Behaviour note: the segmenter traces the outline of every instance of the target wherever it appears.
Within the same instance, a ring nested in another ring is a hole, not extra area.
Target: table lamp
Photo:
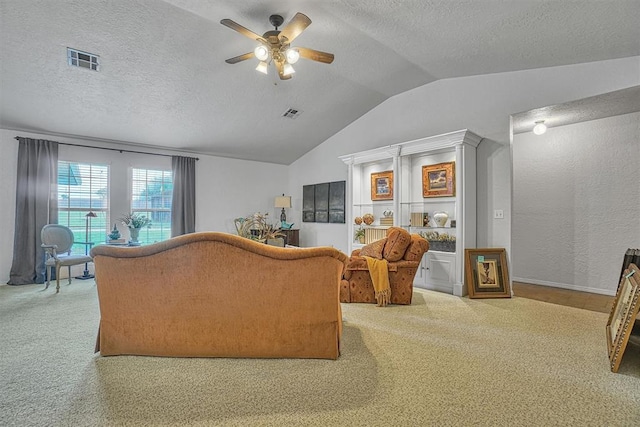
[[[291,196],[286,196],[285,197],[284,192],[282,196],[278,196],[275,198],[275,202],[274,204],[276,208],[282,208],[280,219],[281,223],[286,223],[286,215],[285,208],[291,208]]]

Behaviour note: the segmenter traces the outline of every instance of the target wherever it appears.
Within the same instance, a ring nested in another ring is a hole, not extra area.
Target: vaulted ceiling
[[[640,55],[640,0],[364,0],[266,1],[219,0],[0,0],[0,127],[56,135],[70,135],[90,139],[118,141],[197,153],[289,164],[391,96],[440,79],[571,64]],[[306,14],[313,22],[292,44],[335,53],[335,61],[331,65],[300,59],[293,79],[285,81],[255,72],[256,59],[229,65],[224,60],[253,50],[256,43],[218,23],[227,17],[259,34],[273,29],[268,20],[270,14],[281,14],[287,23],[297,11]],[[100,55],[100,70],[96,72],[67,65],[67,47]],[[303,112],[295,120],[281,116],[289,107]]]

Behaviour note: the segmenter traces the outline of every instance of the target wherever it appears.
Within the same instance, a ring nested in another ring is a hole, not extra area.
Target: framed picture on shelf
[[[640,308],[640,272],[638,268],[635,264],[630,264],[623,274],[606,327],[607,344],[611,371],[617,373],[623,355],[633,328]]]
[[[465,278],[468,289],[469,298],[490,298],[511,297],[511,290],[506,257],[506,249],[502,248],[485,248],[481,249],[465,249]]]
[[[423,166],[422,171],[423,198],[438,197],[444,197],[455,196],[455,162],[446,162],[437,164]]]
[[[393,200],[393,171],[383,171],[385,172],[373,173],[371,175],[371,201],[384,200]]]

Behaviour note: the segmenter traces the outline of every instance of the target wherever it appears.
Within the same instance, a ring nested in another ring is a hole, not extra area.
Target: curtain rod
[[[117,151],[121,153],[125,152],[132,153],[151,155],[170,157],[174,157],[168,154],[154,153],[122,149],[103,147],[87,146],[87,145],[67,143],[61,142],[56,142],[60,145],[63,145],[79,147],[88,148],[100,149],[104,150]],[[23,137],[16,136],[14,139],[18,140]],[[196,157],[195,160],[199,162],[199,158]],[[183,157],[188,157],[187,155]]]

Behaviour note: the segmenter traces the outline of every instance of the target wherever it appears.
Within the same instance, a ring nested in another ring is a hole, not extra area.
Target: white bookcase
[[[357,226],[353,219],[370,212],[376,219],[370,227],[382,228],[379,221],[384,211],[393,210],[393,224],[404,228],[413,233],[437,232],[455,236],[454,252],[430,249],[424,257],[414,280],[414,286],[450,293],[459,296],[467,294],[464,284],[464,248],[476,248],[476,149],[482,138],[466,129],[454,132],[420,139],[342,156],[341,160],[348,165],[346,220],[348,224],[349,252],[362,246],[353,239]],[[442,197],[423,197],[423,167],[447,162],[454,162],[455,195]],[[393,171],[393,200],[371,201],[371,173]],[[411,213],[427,213],[431,219],[428,224],[411,224]],[[433,222],[433,214],[439,211],[445,211],[449,217],[443,228]],[[453,219],[456,227],[451,227]]]

